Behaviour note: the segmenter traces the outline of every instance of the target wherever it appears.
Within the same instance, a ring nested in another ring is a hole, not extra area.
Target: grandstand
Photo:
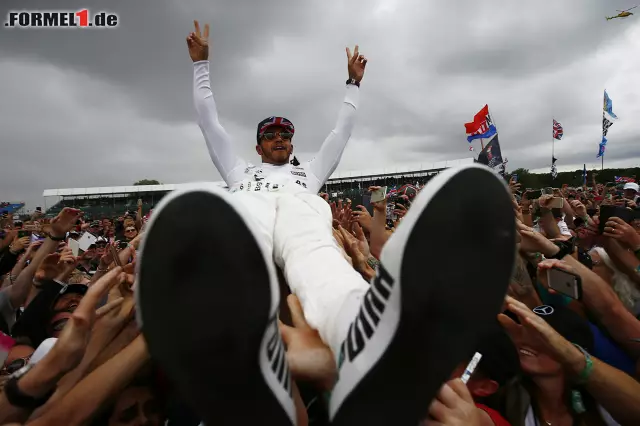
[[[136,211],[138,198],[143,200],[143,211],[147,212],[152,208],[168,193],[177,189],[187,189],[191,187],[198,187],[202,183],[197,183],[129,186],[82,188],[58,189],[48,189],[43,192],[45,211],[46,217],[54,217],[65,207],[80,208],[88,218],[112,217],[123,214],[127,211]],[[214,184],[224,187],[224,182],[214,182]]]
[[[89,218],[112,217],[123,214],[127,211],[136,211],[138,199],[142,199],[144,213],[152,208],[168,193],[174,190],[198,187],[201,183],[151,185],[62,189],[47,189],[43,193],[46,216],[53,217],[64,207],[72,207],[82,209]],[[409,183],[422,185],[441,171],[451,167],[474,163],[473,158],[433,163],[413,164],[400,167],[340,172],[335,172],[323,188],[323,192],[329,193],[330,198],[350,198],[356,206],[363,203],[363,195],[368,187],[374,185],[394,187]],[[215,185],[225,188],[224,182],[214,182]]]

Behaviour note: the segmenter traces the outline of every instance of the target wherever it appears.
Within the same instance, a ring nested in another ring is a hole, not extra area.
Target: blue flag
[[[603,137],[603,139],[601,143],[599,145],[599,151],[597,157],[598,158],[602,157],[604,155],[607,141],[605,137]]]
[[[612,102],[607,93],[605,89],[604,94],[603,111],[607,112],[612,118],[617,119],[617,116],[613,113],[612,108]]]

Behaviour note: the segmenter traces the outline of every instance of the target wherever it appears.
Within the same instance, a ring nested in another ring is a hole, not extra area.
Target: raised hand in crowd
[[[293,379],[311,383],[320,390],[325,391],[331,390],[337,378],[335,359],[331,350],[322,340],[317,330],[310,327],[305,318],[299,299],[294,295],[289,295],[286,300],[291,314],[292,326],[286,325],[279,320],[279,327],[283,340],[287,347],[287,358]]]
[[[632,226],[623,220],[617,217],[611,217],[605,224],[603,235],[607,237],[612,238],[618,241],[626,247],[634,252],[640,250],[640,236]]]

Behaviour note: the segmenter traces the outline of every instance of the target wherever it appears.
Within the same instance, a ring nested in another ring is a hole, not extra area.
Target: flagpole
[[[481,146],[481,150],[484,150],[483,138],[480,138]]]
[[[552,125],[552,165],[551,167],[553,171],[554,163],[554,158],[555,158],[554,154],[555,140],[553,126],[553,122]],[[552,177],[553,179],[553,176]]]

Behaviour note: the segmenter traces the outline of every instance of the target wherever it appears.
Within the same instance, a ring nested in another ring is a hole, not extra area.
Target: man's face
[[[624,192],[624,197],[628,199],[633,199],[636,197],[637,193],[635,190],[631,189],[625,189]]]
[[[106,243],[102,242],[98,242],[100,243],[96,243],[96,255],[98,256],[102,256],[105,254],[106,250]]]
[[[264,162],[275,164],[286,164],[289,160],[293,147],[291,140],[292,134],[282,126],[272,126],[267,129],[261,138],[261,142],[256,148],[257,152],[262,156]]]
[[[118,398],[108,423],[109,426],[136,426],[140,425],[147,426],[154,426],[163,424],[162,419],[161,406],[149,388],[136,386],[125,389]]]
[[[53,307],[52,317],[49,325],[50,337],[58,337],[62,330],[82,299],[83,295],[76,293],[67,293],[58,298]]]

